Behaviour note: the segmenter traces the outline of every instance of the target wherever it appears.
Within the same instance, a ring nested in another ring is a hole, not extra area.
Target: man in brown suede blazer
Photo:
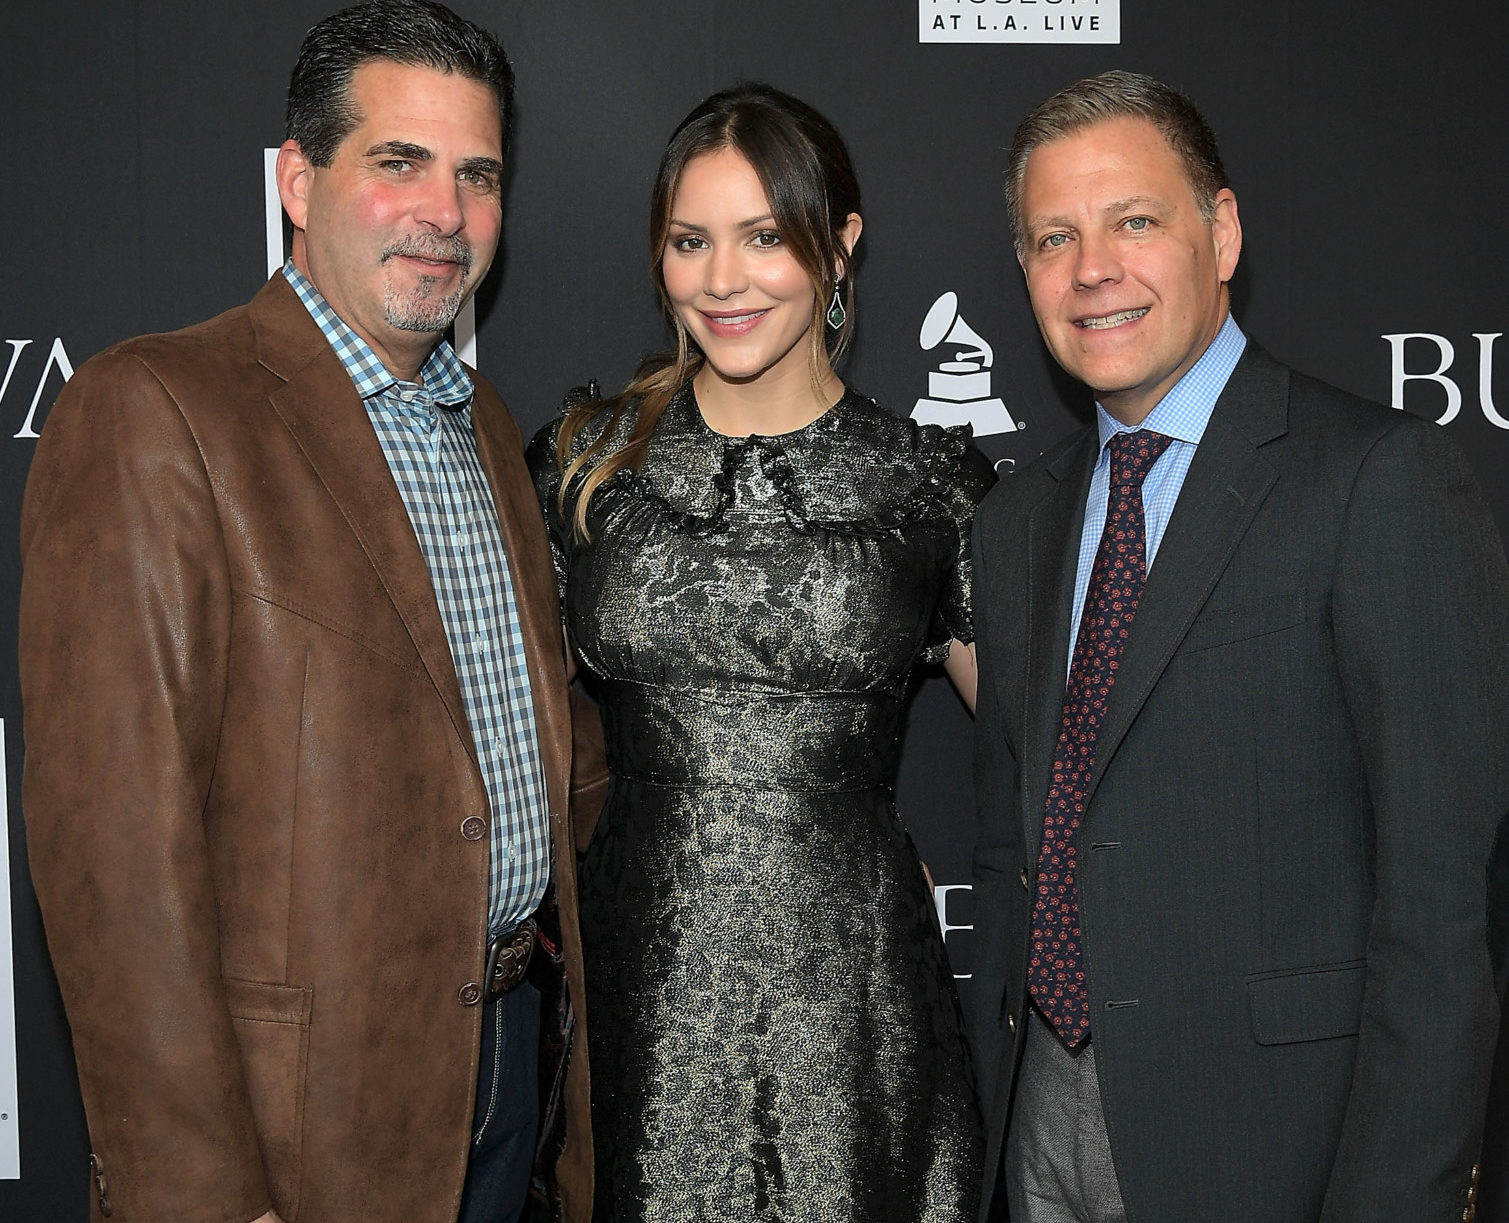
[[[457,363],[442,334],[489,267],[501,226],[500,178],[512,81],[493,38],[437,5],[401,0],[348,9],[311,30],[296,70],[277,180],[294,229],[293,259],[247,305],[185,331],[119,343],[80,368],[49,417],[26,490],[22,534],[21,674],[27,743],[24,804],[33,875],[71,1027],[91,1137],[95,1217],[187,1223],[418,1221],[518,1217],[539,1131],[535,1189],[575,1221],[590,1216],[591,1187],[582,978],[568,809],[573,759],[567,668],[550,558],[515,425],[492,386]],[[492,539],[497,582],[460,589],[496,610],[461,626],[516,635],[510,682],[537,797],[492,783],[499,739],[478,735],[475,657],[459,647],[433,540],[465,540]],[[476,497],[412,503],[382,421],[418,404],[459,453]],[[537,835],[533,924],[508,924],[496,980],[488,962],[491,875],[528,848],[493,835],[504,818]],[[541,1033],[508,1076],[502,1016],[522,1010]],[[511,1111],[523,1118],[498,1151],[492,1134]],[[507,968],[534,947],[527,982]]]

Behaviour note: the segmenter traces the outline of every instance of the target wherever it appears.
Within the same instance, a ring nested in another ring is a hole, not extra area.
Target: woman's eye
[[[771,248],[780,245],[780,235],[775,231],[768,230],[756,232],[752,239],[753,243],[759,248]]]

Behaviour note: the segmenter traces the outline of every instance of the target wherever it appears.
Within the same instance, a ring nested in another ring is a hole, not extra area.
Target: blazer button
[[[476,841],[481,839],[487,831],[487,822],[481,817],[474,814],[465,818],[460,827],[462,836],[469,841]]]
[[[1024,890],[1030,889],[1030,885],[1029,876],[1027,871],[1024,867],[1019,874],[1019,879]]]
[[[1011,1033],[1015,1033],[1017,1025],[1014,1013],[1008,1013],[1007,1019],[1008,1027]]]
[[[113,1213],[113,1206],[109,1198],[103,1164],[96,1154],[91,1153],[89,1159],[92,1172],[95,1180],[100,1214],[108,1219]]]
[[[477,982],[467,982],[458,992],[458,1000],[462,1006],[475,1006],[482,1000],[482,988]]]

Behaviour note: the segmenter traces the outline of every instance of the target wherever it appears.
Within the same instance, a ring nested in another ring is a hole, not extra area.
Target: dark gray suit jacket
[[[1489,881],[1509,806],[1509,579],[1499,535],[1463,458],[1435,425],[1348,396],[1289,370],[1250,344],[1217,404],[1154,562],[1110,702],[1078,842],[1083,935],[1095,1045],[1111,1147],[1131,1223],[1368,1223],[1459,1219],[1478,1150],[1499,1012],[1505,899]],[[977,968],[971,1018],[994,1169],[999,1161],[1023,1031],[1031,890],[1063,697],[1076,557],[1097,439],[1091,426],[994,489],[976,516],[975,557],[980,676],[976,768],[982,827],[975,858]]]

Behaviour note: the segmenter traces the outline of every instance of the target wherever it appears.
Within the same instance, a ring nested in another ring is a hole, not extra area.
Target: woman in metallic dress
[[[631,1223],[746,1222],[962,1223],[975,1215],[982,1146],[958,1006],[926,879],[892,801],[905,687],[917,663],[942,663],[973,703],[969,547],[971,512],[994,476],[963,430],[914,425],[846,387],[832,369],[854,326],[853,253],[862,228],[858,188],[843,140],[811,107],[765,86],[747,85],[710,97],[681,123],[662,158],[651,207],[655,278],[678,338],[676,354],[650,359],[621,396],[582,401],[537,437],[530,454],[555,545],[569,633],[601,704],[614,783],[581,870],[582,925],[587,956],[599,1219]]]

